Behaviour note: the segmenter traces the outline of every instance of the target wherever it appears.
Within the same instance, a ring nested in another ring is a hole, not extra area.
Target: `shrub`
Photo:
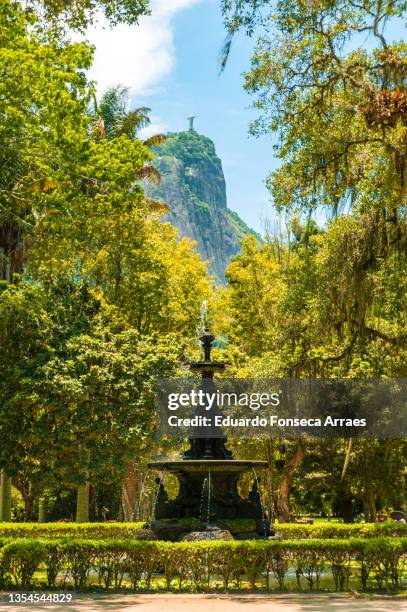
[[[0,523],[0,548],[2,540],[9,537],[20,538],[44,538],[48,539],[59,538],[109,539],[116,538],[121,540],[140,537],[143,532],[144,523],[59,523]],[[295,524],[275,524],[276,531],[282,535],[284,539],[319,539],[348,538],[407,537],[407,524],[398,524],[387,522],[378,524],[363,523],[353,524],[324,523],[311,525]],[[251,519],[227,519],[221,523],[233,533],[255,531],[255,521]],[[178,521],[189,529],[196,529],[200,523],[197,519],[191,518]]]
[[[281,590],[285,590],[285,576],[288,570],[289,564],[289,550],[287,547],[279,546],[273,547],[265,547],[266,584],[267,590],[269,590],[269,577],[271,572],[273,574]]]
[[[400,589],[407,552],[407,538],[388,538],[368,538],[295,540],[279,541],[220,541],[172,543],[159,541],[62,539],[44,540],[21,539],[5,542],[0,550],[0,581],[3,587],[10,578],[17,587],[26,589],[34,585],[34,575],[40,566],[46,569],[48,586],[56,587],[58,574],[64,572],[64,583],[69,579],[77,590],[90,585],[89,576],[91,569],[96,570],[100,586],[106,588],[122,586],[126,576],[134,590],[142,585],[149,589],[154,587],[153,576],[157,573],[163,574],[167,588],[190,589],[209,588],[213,579],[221,579],[225,590],[231,588],[233,582],[238,589],[244,576],[252,589],[260,585],[269,589],[269,576],[274,576],[281,590],[286,589],[286,576],[288,568],[292,566],[296,574],[299,587],[311,590],[319,587],[319,581],[324,568],[330,568],[336,591],[348,590],[351,566],[358,567],[362,589],[367,589],[370,576],[377,588]],[[263,575],[267,578],[264,585]]]
[[[65,555],[70,574],[73,580],[75,588],[81,588],[86,584],[90,569],[91,569],[99,551],[99,541],[85,540],[72,540],[63,543],[62,549]]]
[[[26,537],[31,538],[68,538],[101,539],[120,538],[118,539],[136,538],[142,530],[145,523],[140,522],[136,523],[62,523],[54,522],[52,523],[0,523],[0,539],[9,537],[20,538]]]
[[[2,567],[3,575],[7,572],[14,578],[15,584],[23,589],[27,589],[30,585],[35,572],[45,557],[45,542],[26,540],[16,540],[5,545],[1,550],[1,558],[0,563]]]
[[[361,538],[394,537],[407,537],[407,524],[401,524],[389,522],[383,523],[359,523],[355,524],[321,523],[317,523],[312,525],[291,523],[275,525],[276,532],[281,534],[284,539],[324,539],[361,537]]]
[[[377,538],[368,540],[358,539],[351,540],[352,550],[354,558],[359,562],[360,569],[361,589],[366,591],[370,575],[375,572],[375,580],[380,590],[385,585],[395,588],[399,586],[407,556],[407,538]]]
[[[44,538],[48,539],[59,538],[109,539],[116,538],[123,540],[130,538],[139,538],[143,532],[144,523],[61,523],[55,522],[53,523],[0,523],[0,548],[2,540],[9,537],[20,538]],[[341,539],[348,538],[407,537],[407,524],[398,524],[387,522],[378,524],[362,523],[355,524],[319,523],[312,525],[294,524],[275,524],[276,531],[282,535],[284,539]],[[255,531],[255,521],[251,519],[227,519],[220,522],[232,533]],[[200,523],[196,518],[183,519],[179,522],[189,529],[196,529]]]
[[[296,566],[296,575],[298,587],[301,588],[301,576],[305,577],[310,590],[314,589],[314,584],[318,589],[320,577],[324,569],[326,560],[326,542],[323,540],[313,540],[309,541],[301,541],[289,542],[290,557],[292,561]]]
[[[66,559],[66,553],[60,541],[52,541],[48,542],[43,542],[44,552],[44,562],[46,566],[47,576],[47,583],[49,587],[55,587],[58,574],[63,569]]]
[[[355,559],[355,546],[351,540],[340,541],[334,540],[335,541],[325,542],[326,559],[330,564],[332,576],[335,584],[335,591],[343,591],[348,589],[350,575],[351,573],[351,564],[354,557]]]

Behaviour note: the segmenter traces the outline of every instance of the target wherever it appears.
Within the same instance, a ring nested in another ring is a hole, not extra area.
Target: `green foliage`
[[[258,234],[254,233],[252,229],[248,227],[246,223],[242,220],[236,212],[230,209],[227,209],[228,218],[234,230],[239,242],[248,236],[255,235],[257,239],[261,242],[261,238]]]
[[[348,205],[364,211],[373,208],[385,209],[388,215],[384,230],[392,235],[405,202],[404,173],[405,155],[400,146],[406,135],[405,113],[406,45],[392,37],[392,21],[405,17],[406,7],[404,1],[367,2],[358,4],[340,0],[328,3],[282,2],[239,2],[223,2],[228,19],[227,25],[231,34],[241,27],[259,28],[259,37],[250,72],[246,76],[246,88],[256,96],[256,106],[262,113],[251,129],[256,133],[276,131],[280,138],[276,148],[283,164],[271,175],[270,186],[277,206],[282,208],[301,207],[312,212],[316,207],[325,205],[337,213]],[[370,37],[370,44],[360,45],[361,34]],[[391,209],[398,211],[393,220]]]
[[[94,107],[91,111],[91,132],[93,137],[96,141],[105,138],[112,138],[124,135],[131,139],[135,138],[138,131],[142,128],[150,125],[149,112],[152,110],[144,106],[130,111],[128,110],[129,98],[129,88],[121,86],[116,86],[105,91],[99,102],[94,101]]]
[[[44,31],[34,13],[24,10],[19,3],[2,0],[0,14],[0,63],[2,67],[1,79],[0,128],[0,159],[1,163],[0,182],[0,222],[2,229],[0,244],[0,277],[10,281],[14,274],[21,271],[38,219],[57,206],[55,202],[50,202],[50,194],[68,180],[79,180],[71,161],[79,159],[83,155],[87,124],[86,112],[92,90],[83,72],[90,67],[92,56],[91,48],[86,43],[69,43],[56,30]]]
[[[0,538],[44,538],[48,540],[58,538],[109,539],[113,538],[124,539],[137,539],[137,535],[143,530],[144,523],[74,523],[0,523]],[[276,525],[277,532],[286,540],[315,539],[321,540],[330,539],[358,538],[407,537],[407,525],[389,522],[371,524],[367,523],[350,524],[332,523],[298,524],[292,523]],[[221,522],[232,534],[255,531],[255,521],[251,519],[226,519]],[[199,524],[198,519],[180,519],[178,522],[188,529],[195,529]]]
[[[240,285],[250,274],[251,282],[246,301],[261,305],[248,341],[259,345],[261,354],[268,342],[271,347],[271,370],[283,367],[288,375],[370,377],[379,376],[404,376],[405,326],[406,228],[405,149],[407,105],[405,95],[407,46],[392,39],[391,22],[406,15],[406,7],[403,1],[352,3],[340,0],[328,3],[246,1],[222,2],[229,33],[244,27],[250,34],[258,26],[260,35],[250,71],[246,76],[246,88],[256,96],[256,106],[261,114],[252,127],[253,133],[278,132],[278,143],[275,147],[282,164],[268,179],[275,208],[288,217],[288,235],[276,236],[260,255],[253,252],[250,264],[249,245],[240,266],[230,268],[230,283]],[[324,207],[332,220],[326,232],[316,231],[312,215]],[[371,36],[371,45],[360,49],[361,32]],[[271,284],[282,280],[280,299]],[[398,288],[384,281],[398,278]],[[260,270],[266,271],[267,280],[260,277]],[[322,339],[316,347],[311,337]]]
[[[407,550],[407,540],[403,538],[374,538],[368,539],[287,541],[266,541],[228,542],[218,541],[187,543],[151,542],[132,540],[99,540],[69,539],[51,541],[26,539],[11,542],[3,541],[0,551],[0,575],[10,574],[18,587],[29,588],[35,584],[34,573],[42,563],[47,571],[49,585],[58,587],[57,569],[62,569],[76,590],[90,584],[90,570],[97,571],[99,587],[120,587],[125,579],[130,580],[133,589],[142,588],[152,589],[156,586],[152,581],[153,574],[163,572],[167,589],[173,589],[176,583],[179,590],[209,588],[212,581],[221,579],[225,590],[231,588],[233,582],[238,589],[242,579],[247,578],[252,588],[263,587],[270,588],[269,576],[274,575],[281,590],[287,586],[285,577],[289,566],[294,567],[300,588],[307,585],[309,590],[317,587],[320,576],[326,568],[331,568],[336,590],[347,590],[351,567],[359,573],[362,588],[368,588],[368,579],[371,572],[378,588],[399,589],[402,584],[404,561]],[[261,579],[263,574],[267,576],[266,584]]]
[[[17,586],[23,589],[29,589],[33,576],[40,564],[45,558],[45,542],[30,540],[16,540],[11,543],[6,544],[0,551],[1,556],[0,561],[3,570],[12,576]]]
[[[174,228],[162,222],[152,203],[145,199],[139,180],[145,176],[152,156],[146,145],[135,138],[136,127],[146,123],[147,116],[125,115],[125,91],[120,89],[100,102],[109,128],[109,139],[91,139],[89,108],[94,92],[84,73],[91,66],[92,50],[86,43],[68,43],[62,28],[43,24],[34,11],[25,11],[21,5],[3,0],[0,19],[1,33],[0,57],[4,74],[1,80],[0,139],[2,143],[0,181],[0,279],[5,279],[0,291],[1,373],[0,430],[1,434],[0,469],[5,468],[24,498],[26,519],[32,518],[35,499],[58,486],[74,487],[90,478],[106,483],[117,482],[124,474],[128,461],[147,446],[154,427],[154,384],[159,376],[173,375],[189,337],[194,335],[200,304],[211,288],[205,268],[188,239],[180,241]],[[86,21],[100,4],[86,1],[73,4],[45,3],[56,16],[63,11],[71,25]],[[147,2],[132,0],[126,3],[101,2],[111,20],[134,22],[147,6]]]
[[[216,155],[214,144],[210,139],[200,134],[193,130],[175,133],[169,133],[164,143],[159,146],[154,148],[154,152],[161,156],[171,156],[180,159],[188,167],[197,163],[219,164],[219,159]]]
[[[230,340],[223,354],[224,359],[233,365],[230,374],[239,377],[275,377],[358,378],[405,377],[407,314],[405,298],[407,294],[405,254],[393,252],[381,259],[378,268],[365,272],[370,251],[366,251],[366,236],[375,229],[364,220],[349,215],[340,217],[325,230],[313,231],[307,242],[301,237],[305,234],[294,227],[301,239],[275,238],[260,246],[252,237],[244,241],[242,254],[236,257],[228,268],[229,286],[219,301],[216,315],[218,330]],[[347,441],[306,441],[304,457],[298,463],[298,473],[290,476],[299,512],[332,512],[332,502],[313,510],[305,501],[314,495],[315,499],[350,499],[350,514],[354,516],[363,509],[356,510],[356,503],[362,502],[366,520],[375,521],[378,498],[385,507],[395,509],[404,508],[406,487],[404,472],[406,445],[404,440],[370,440]],[[296,457],[293,442],[286,442],[287,452],[281,453],[279,441],[264,443],[257,441],[238,442],[239,453],[253,452],[272,463],[270,478],[274,491],[269,493],[269,499],[279,499],[279,483],[284,482],[290,462]],[[284,513],[282,520],[288,521],[288,514]],[[284,503],[288,509],[288,497]]]
[[[125,539],[133,539],[137,538],[137,534],[142,530],[144,523],[79,523],[62,523],[54,522],[52,523],[0,523],[0,538],[8,537],[19,538],[43,538],[47,539],[64,538],[101,539],[108,539],[112,538]]]
[[[71,27],[80,30],[84,30],[86,26],[93,22],[99,11],[103,13],[112,26],[122,23],[137,24],[140,16],[149,14],[149,0],[30,0],[29,4],[35,8],[43,8],[46,18],[59,24],[64,21]]]
[[[31,482],[39,492],[44,485],[53,486],[61,478],[66,486],[78,485],[89,470],[93,478],[112,483],[123,471],[124,465],[152,434],[154,424],[153,401],[156,378],[170,375],[177,367],[179,351],[174,334],[145,336],[117,321],[109,325],[108,315],[85,288],[71,287],[64,285],[62,295],[55,288],[46,295],[27,284],[5,290],[0,296],[0,312],[6,313],[0,319],[5,326],[2,341],[5,350],[10,342],[14,348],[2,370],[1,385],[3,401],[0,413],[0,421],[3,443],[0,453],[0,461],[12,476],[28,471]],[[16,327],[20,314],[24,316],[24,326]],[[45,457],[43,451],[44,438],[50,446]]]
[[[302,524],[278,524],[277,529],[278,533],[281,533],[284,539],[298,539],[303,538],[320,539],[353,538],[351,537],[364,538],[377,538],[382,536],[395,537],[407,537],[407,525],[403,524],[396,524],[392,522],[385,522],[383,523],[366,523],[348,524],[326,523],[320,524],[316,523],[312,525]]]

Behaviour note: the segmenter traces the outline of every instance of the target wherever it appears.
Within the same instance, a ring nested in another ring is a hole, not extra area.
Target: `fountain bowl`
[[[188,459],[176,461],[156,461],[148,463],[148,467],[158,471],[167,471],[171,473],[179,473],[183,472],[194,473],[202,473],[206,475],[210,472],[242,473],[256,468],[263,469],[269,465],[267,461],[254,460],[216,459]]]
[[[240,497],[238,489],[238,481],[244,473],[253,470],[257,478],[256,470],[265,469],[269,462],[252,460],[185,459],[177,461],[156,461],[149,463],[149,467],[159,472],[174,474],[179,482],[179,491],[176,499],[170,499],[162,484],[162,492],[158,495],[155,510],[155,520],[168,519],[201,518],[201,500],[205,479],[210,479],[211,495],[209,519],[211,523],[225,519],[253,519],[258,520],[262,515],[261,505],[258,493],[252,491],[247,500]]]

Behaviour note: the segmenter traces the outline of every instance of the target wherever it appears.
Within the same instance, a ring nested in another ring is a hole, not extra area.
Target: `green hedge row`
[[[375,537],[407,537],[407,524],[394,523],[389,521],[382,523],[358,523],[354,524],[322,523],[318,523],[311,525],[290,523],[288,524],[276,524],[275,527],[277,532],[282,534],[284,538],[291,539],[301,539],[305,538],[322,539],[360,537],[364,538]]]
[[[219,583],[226,589],[233,587],[240,588],[243,580],[252,588],[270,589],[270,578],[274,577],[280,590],[287,590],[287,576],[295,573],[298,588],[319,589],[321,575],[329,572],[334,590],[348,590],[350,574],[358,575],[361,590],[372,587],[396,590],[402,586],[407,558],[407,538],[341,539],[288,541],[219,541],[174,543],[154,541],[82,540],[33,540],[25,538],[17,540],[4,539],[0,541],[0,589],[15,586],[25,590],[41,584],[41,575],[35,573],[41,570],[49,588],[72,585],[77,589],[97,584],[104,588],[129,586],[133,589],[177,588],[181,590],[209,590]]]
[[[0,523],[0,537],[5,537],[56,538],[65,537],[99,539],[120,538],[118,539],[137,538],[142,530],[145,523],[137,523],[4,523]],[[302,539],[306,538],[321,539],[360,537],[407,537],[407,524],[397,524],[388,522],[379,524],[365,523],[353,524],[323,523],[311,525],[295,524],[275,524],[276,531],[282,535],[284,539]],[[250,520],[224,520],[223,524],[234,533],[244,531],[244,527],[251,531],[255,531],[255,522]]]
[[[99,523],[64,523],[60,522],[44,523],[10,523],[0,522],[0,537],[31,538],[56,538],[67,537],[71,538],[102,539],[121,538],[119,539],[133,538],[137,538],[145,523],[141,522],[121,523],[117,522],[111,523],[107,522]]]

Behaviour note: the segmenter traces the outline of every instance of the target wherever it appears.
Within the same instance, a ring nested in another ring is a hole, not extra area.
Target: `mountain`
[[[146,185],[146,191],[150,197],[166,201],[170,209],[165,218],[178,228],[182,236],[186,236],[196,240],[203,259],[209,261],[209,269],[223,283],[225,279],[225,270],[231,257],[240,250],[239,241],[248,234],[255,234],[234,211],[227,208],[226,187],[221,160],[217,157],[214,144],[209,138],[199,134],[194,130],[176,133],[169,133],[164,143],[155,148],[154,164],[161,174],[161,181],[159,185]]]

